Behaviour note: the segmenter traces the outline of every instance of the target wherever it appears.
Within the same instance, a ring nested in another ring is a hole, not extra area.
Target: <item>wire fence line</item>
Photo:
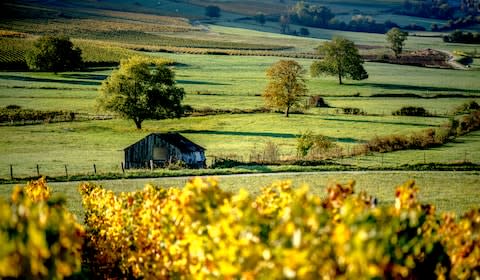
[[[44,176],[53,177],[63,177],[68,178],[74,176],[90,175],[115,174],[124,175],[130,172],[150,172],[161,169],[170,169],[170,167],[159,168],[147,162],[144,169],[140,169],[126,170],[123,161],[116,164],[110,164],[95,162],[79,164],[71,163],[42,163],[26,165],[20,164],[0,164],[0,179],[28,178]],[[433,163],[438,164],[458,164],[467,163],[480,164],[480,159],[477,151],[466,151],[457,154],[453,157],[443,158],[433,155],[427,150],[420,150],[415,153],[411,153],[408,157],[404,155],[400,156],[390,153],[376,153],[365,155],[347,157],[332,159],[323,163],[319,159],[315,165],[335,165],[350,166],[353,168],[358,168],[373,169],[377,168],[382,169],[386,168],[395,169],[406,165],[425,164]],[[244,155],[233,155],[212,156],[208,158],[207,168],[217,167],[232,167],[240,165],[286,165],[293,164],[294,161],[270,161],[260,158],[254,158],[250,155]],[[309,162],[314,164],[316,160],[303,160],[299,157],[298,161],[303,161],[306,166]],[[223,166],[219,162],[228,163]],[[227,165],[230,160],[231,166]]]

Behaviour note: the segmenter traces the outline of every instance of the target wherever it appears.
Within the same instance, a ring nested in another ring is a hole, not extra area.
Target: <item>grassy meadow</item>
[[[441,213],[447,211],[456,213],[460,215],[469,209],[478,205],[478,194],[480,190],[480,177],[478,172],[418,172],[388,171],[386,172],[331,172],[272,174],[240,175],[217,176],[221,187],[225,190],[235,192],[242,188],[247,190],[254,195],[258,193],[261,188],[268,185],[277,180],[292,180],[294,187],[298,187],[304,184],[308,185],[312,193],[325,196],[327,183],[332,182],[345,183],[350,180],[356,181],[355,192],[365,191],[369,194],[377,197],[380,205],[391,205],[394,201],[394,195],[395,187],[411,179],[415,180],[420,189],[419,199],[423,203],[431,203],[435,205],[437,213]],[[116,193],[140,190],[148,183],[165,187],[182,187],[189,178],[184,176],[177,178],[133,179],[125,180],[106,180],[95,182]],[[60,183],[48,183],[54,194],[61,195],[67,198],[67,207],[82,221],[84,211],[82,207],[80,194],[78,190],[79,182],[64,182]],[[8,199],[14,185],[0,185],[0,198]]]
[[[11,164],[17,177],[32,176],[36,174],[36,165],[40,165],[40,173],[52,176],[65,175],[65,164],[70,174],[93,173],[93,163],[97,166],[98,172],[120,171],[120,164],[123,160],[123,149],[151,132],[166,131],[178,131],[207,149],[207,157],[235,156],[247,160],[254,151],[262,150],[266,142],[271,141],[278,145],[284,158],[295,156],[296,135],[308,130],[327,136],[345,149],[349,149],[374,137],[395,134],[403,135],[444,125],[455,108],[469,100],[480,101],[480,82],[478,72],[414,67],[375,63],[365,63],[370,79],[362,81],[346,80],[346,85],[339,86],[333,77],[312,78],[306,75],[310,95],[321,95],[332,108],[314,108],[306,110],[304,114],[294,115],[287,119],[280,114],[229,114],[144,122],[144,129],[137,131],[130,120],[120,120],[88,121],[27,126],[1,126],[0,153],[0,177],[9,177]],[[160,53],[151,55],[175,61],[174,69],[179,86],[184,87],[187,92],[184,103],[198,109],[253,109],[265,106],[261,94],[267,82],[265,75],[266,69],[281,58],[275,57],[214,56]],[[97,89],[113,68],[93,68],[86,72],[65,73],[13,72],[0,72],[0,107],[15,104],[27,108],[46,110],[63,110],[92,115],[104,115],[96,106]],[[346,159],[341,162],[362,166],[395,166],[412,161],[412,156],[422,163],[424,155],[421,151],[386,154],[381,162],[377,156],[374,161],[368,157],[356,159]],[[399,109],[403,106],[422,106],[437,116],[428,118],[391,116],[391,112]],[[368,116],[358,116],[338,114],[338,110],[345,107],[356,107],[366,112]],[[469,141],[464,147],[471,161],[479,160],[474,151],[478,150],[478,141]],[[464,159],[463,152],[458,156],[435,156],[428,159],[434,162],[449,162]],[[313,60],[297,59],[307,70]],[[428,98],[403,97],[406,93]],[[434,98],[446,94],[459,97]],[[383,93],[383,98],[374,96]]]
[[[107,65],[133,55],[150,56],[172,62],[178,84],[187,91],[184,103],[196,109],[234,109],[249,110],[264,107],[261,95],[267,83],[265,72],[267,68],[287,54],[301,56],[313,53],[315,47],[333,36],[339,35],[354,41],[363,54],[387,54],[385,35],[310,28],[309,38],[278,34],[279,24],[271,21],[262,26],[248,19],[238,19],[250,14],[244,8],[256,1],[242,3],[227,1],[221,2],[225,11],[219,20],[202,21],[203,6],[211,2],[188,1],[184,2],[160,1],[156,4],[146,1],[139,1],[135,12],[129,12],[134,4],[110,1],[79,3],[74,1],[65,4],[63,18],[56,18],[59,12],[54,8],[42,9],[45,20],[35,19],[37,10],[14,4],[8,6],[21,15],[20,19],[5,18],[0,21],[0,62],[20,61],[37,36],[56,30],[70,36],[75,45],[82,49],[84,59],[91,64],[109,64],[101,67],[90,67],[81,72],[53,73],[12,71],[0,71],[0,108],[13,104],[32,109],[70,111],[91,117],[102,116],[107,113],[98,110],[95,102],[100,84],[116,67]],[[269,140],[279,146],[282,157],[295,156],[296,135],[308,130],[328,137],[347,150],[376,136],[403,135],[441,126],[447,122],[457,107],[471,100],[480,102],[480,73],[475,60],[470,71],[439,69],[366,62],[365,67],[370,79],[362,81],[347,80],[345,85],[339,86],[335,77],[328,76],[313,78],[307,73],[313,59],[297,58],[298,62],[307,70],[306,76],[309,95],[321,95],[331,107],[303,109],[304,114],[295,114],[287,119],[276,113],[248,114],[227,114],[145,122],[142,131],[135,130],[132,121],[118,119],[82,121],[21,126],[1,125],[0,133],[0,178],[9,178],[11,165],[17,177],[34,176],[38,164],[41,174],[52,176],[64,176],[66,164],[69,174],[91,174],[95,163],[99,173],[119,172],[124,148],[151,132],[166,131],[180,132],[207,149],[207,157],[234,156],[247,160],[252,152],[261,151]],[[406,163],[478,161],[479,140],[476,132],[441,147],[424,151],[415,150],[343,159],[338,162],[363,167],[399,166]],[[430,48],[449,51],[473,52],[479,45],[446,44],[438,37],[425,37],[428,33],[416,32],[406,40],[406,51]],[[382,8],[400,1],[373,1],[371,7],[363,6],[361,1],[329,1],[334,10],[348,14],[357,9],[362,10],[369,9],[380,17]],[[238,51],[243,55],[203,55],[196,54],[144,52],[138,50],[153,50],[164,47],[175,48],[179,50],[219,50],[232,54]],[[391,116],[392,112],[404,106],[422,106],[436,116],[426,118]],[[344,115],[339,113],[345,107],[359,108],[368,115],[362,116]],[[264,1],[263,9],[278,8],[277,1]],[[115,5],[125,11],[112,10]],[[145,11],[160,11],[155,15]],[[300,28],[292,24],[292,29]]]

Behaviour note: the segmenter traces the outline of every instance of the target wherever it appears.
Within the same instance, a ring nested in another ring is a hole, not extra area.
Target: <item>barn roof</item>
[[[152,133],[126,148],[124,149],[126,150],[140,142],[144,139],[151,136],[152,135],[154,135],[160,138],[166,142],[176,147],[182,152],[186,153],[191,152],[201,152],[206,150],[206,149],[200,146],[189,140],[180,134],[175,132],[169,132],[167,133]]]

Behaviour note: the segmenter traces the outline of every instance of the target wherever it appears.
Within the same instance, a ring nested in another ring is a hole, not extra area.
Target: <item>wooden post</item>
[[[37,173],[37,177],[40,177],[39,166],[37,163],[36,167]]]
[[[124,164],[122,161],[121,164],[122,173],[125,174]]]
[[[93,164],[94,173],[96,176],[97,173],[96,164]]]
[[[153,165],[153,160],[150,160],[150,168],[153,173],[154,166]]]
[[[14,179],[13,174],[13,165],[10,165],[10,176],[12,180]]]
[[[68,177],[68,171],[66,163],[64,166],[65,170],[65,175],[67,179]]]

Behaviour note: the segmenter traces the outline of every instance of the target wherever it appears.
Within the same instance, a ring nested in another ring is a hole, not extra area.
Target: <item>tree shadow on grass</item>
[[[183,133],[196,134],[219,135],[234,136],[257,137],[266,137],[275,138],[292,139],[296,138],[300,135],[288,133],[259,132],[251,132],[229,131],[225,131],[203,130],[183,130],[177,132]],[[344,143],[361,143],[365,141],[360,140],[353,138],[348,137],[344,138],[328,137],[332,141]]]
[[[421,86],[401,84],[374,83],[370,83],[366,82],[367,83],[350,84],[346,86],[364,87],[368,87],[379,88],[387,90],[401,90],[410,91],[433,92],[452,92],[473,93],[480,93],[480,90],[476,89],[455,88],[451,87],[445,87],[425,86]]]
[[[70,73],[68,74],[61,74],[59,75],[65,78],[73,79],[90,80],[96,80],[101,81],[105,80],[108,76],[107,75],[97,74],[86,74],[82,73],[80,74],[74,73],[76,74]]]
[[[198,85],[232,85],[228,83],[220,83],[204,81],[200,81],[182,80],[177,80],[177,83],[180,84]]]
[[[380,124],[397,125],[413,126],[428,127],[438,127],[438,125],[432,124],[417,123],[409,122],[397,122],[389,121],[373,120],[355,119],[351,119],[331,118],[322,118],[320,119],[331,121],[345,122],[364,123],[376,123]]]
[[[17,76],[13,75],[0,75],[0,79],[7,80],[11,80],[28,82],[49,83],[59,83],[76,85],[97,86],[101,84],[100,82],[94,81],[69,80],[63,79],[38,78],[34,77]]]

